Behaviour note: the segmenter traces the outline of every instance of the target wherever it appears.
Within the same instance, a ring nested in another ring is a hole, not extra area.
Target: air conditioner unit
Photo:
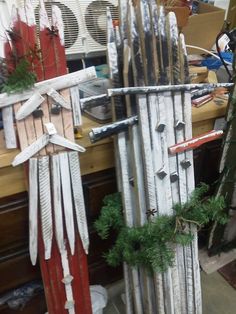
[[[118,0],[63,0],[59,1],[45,1],[45,6],[50,19],[51,13],[51,6],[56,5],[60,8],[64,24],[65,42],[66,54],[68,59],[76,59],[86,57],[91,57],[105,55],[106,47],[106,7],[110,8],[113,20],[118,20]],[[37,25],[39,22],[39,0],[32,0],[35,11]],[[23,5],[24,0],[20,1]]]

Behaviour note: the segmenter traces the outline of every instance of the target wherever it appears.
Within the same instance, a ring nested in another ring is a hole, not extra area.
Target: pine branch
[[[25,59],[21,59],[21,60],[18,64],[15,69],[9,76],[6,82],[3,87],[2,92],[10,93],[15,92],[21,92],[32,87],[36,81],[36,75],[31,71],[30,70],[30,66],[29,62]]]
[[[168,267],[172,266],[174,257],[174,252],[173,248],[176,244],[187,245],[193,240],[193,236],[186,226],[187,223],[192,223],[198,226],[199,228],[211,221],[216,221],[222,224],[227,223],[227,217],[224,211],[225,204],[223,197],[204,198],[204,194],[208,191],[208,186],[203,183],[200,187],[195,189],[188,202],[182,205],[177,203],[174,207],[174,213],[172,216],[162,215],[158,216],[154,221],[147,223],[140,227],[129,227],[125,226],[122,215],[122,209],[121,198],[119,193],[107,196],[104,200],[104,205],[101,211],[100,217],[95,223],[96,230],[103,239],[107,238],[111,229],[115,229],[118,234],[115,244],[106,255],[106,259],[109,265],[113,266],[117,266],[123,261],[132,266],[142,266],[152,271],[153,270],[160,272],[166,271]]]

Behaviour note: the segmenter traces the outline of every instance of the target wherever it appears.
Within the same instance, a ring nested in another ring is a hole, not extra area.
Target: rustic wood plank
[[[53,101],[49,96],[48,99],[48,111],[50,115],[50,120],[53,124],[55,127],[58,135],[64,137],[64,132],[62,115],[61,108],[59,108],[59,110],[58,114],[54,114],[53,111],[54,102]],[[64,147],[56,145],[53,145],[53,149],[55,153],[56,152],[66,149]]]
[[[51,88],[47,93],[47,95],[51,97],[54,101],[55,102],[59,104],[61,106],[66,109],[71,110],[71,106],[70,103],[67,102],[55,89]]]
[[[38,162],[37,158],[31,158],[29,162],[29,248],[31,261],[33,265],[35,265],[37,260],[38,248],[38,203],[39,205],[38,196]]]
[[[233,83],[202,83],[200,84],[184,84],[172,85],[150,86],[138,86],[126,88],[127,87],[113,88],[109,88],[107,91],[107,95],[108,97],[119,96],[137,94],[144,94],[153,93],[173,91],[190,91],[196,89],[202,89],[211,90],[217,88],[223,87],[225,88],[229,88],[233,87]]]
[[[35,141],[29,146],[28,146],[20,153],[15,157],[12,163],[12,166],[16,166],[22,163],[23,163],[36,154],[43,148],[46,146],[49,140],[49,136],[46,134],[45,133],[42,137]]]
[[[152,149],[149,130],[150,130],[149,119],[147,108],[147,100],[145,95],[137,95],[136,99],[138,106],[139,125],[141,141],[140,142],[142,150],[144,171],[147,211],[150,210],[157,211],[157,203],[155,191],[155,186],[152,153]],[[132,42],[131,51],[133,62],[133,70],[134,82],[136,86],[145,86],[145,78],[147,84],[147,76],[148,68],[145,63],[148,61],[146,56],[145,37],[150,39],[150,31],[147,25],[139,24],[141,15],[143,22],[145,19],[145,14],[148,19],[148,13],[145,2],[143,3],[142,8],[136,8],[136,21],[132,6],[130,12],[131,18],[130,25],[132,37],[131,44]],[[164,313],[164,300],[163,296],[164,288],[163,282],[161,274],[154,274],[154,283],[155,287],[157,308],[159,313]],[[153,301],[151,297],[152,295],[149,288],[150,284],[146,283],[146,291],[144,295],[148,302],[145,306],[149,314],[153,312]],[[140,46],[142,50],[142,54],[141,55]],[[136,27],[138,23],[139,28]]]
[[[70,152],[69,154],[68,152],[70,170],[71,178],[74,203],[78,229],[83,246],[83,247],[85,251],[87,255],[88,253],[89,243],[89,239],[87,223],[85,207],[81,177],[80,166],[79,157],[77,152]]]
[[[79,90],[78,86],[75,86],[70,88],[71,102],[73,114],[73,119],[74,127],[80,127],[82,124],[82,115],[81,110],[80,97]]]
[[[44,246],[44,257],[46,260],[51,258],[51,253],[52,243],[53,231],[52,216],[51,197],[50,176],[49,167],[49,156],[45,156],[38,159],[39,182],[40,204],[41,222],[42,234]]]
[[[54,144],[59,145],[66,148],[80,152],[85,152],[85,149],[81,146],[62,137],[57,134],[53,134],[55,135],[50,136],[49,141]]]
[[[36,91],[42,95],[45,94],[52,88],[56,90],[59,90],[75,86],[83,82],[97,78],[96,77],[96,72],[94,67],[90,67],[85,69],[75,72],[61,76],[35,83],[34,88],[28,90],[21,93],[17,93],[9,95],[5,93],[0,95],[0,108],[2,108],[10,105],[20,101],[23,101],[30,98]]]
[[[16,137],[13,119],[13,110],[12,106],[8,106],[10,107],[3,108],[2,111],[2,116],[5,139],[6,147],[8,149],[13,149],[17,147]]]
[[[50,123],[50,114],[48,102],[48,97],[45,97],[45,102],[44,100],[41,106],[42,112],[43,110],[42,122],[43,133],[45,134],[46,132],[45,124]],[[46,146],[46,153],[48,154],[52,154],[54,151],[54,146],[50,144]]]
[[[66,138],[71,141],[74,141],[74,136],[73,119],[72,112],[63,108],[62,109],[62,114],[63,122],[64,134],[65,138]],[[71,107],[70,97],[70,93],[69,89],[62,89],[60,92],[60,93],[65,100],[70,104],[70,109]]]
[[[201,287],[200,270],[198,254],[198,239],[197,230],[196,226],[190,224],[190,230],[194,237],[191,247],[192,259],[193,284],[193,288],[195,311],[194,313],[198,314],[202,314],[202,302]],[[192,124],[191,101],[191,96],[189,92],[184,92],[182,96],[183,100],[183,113],[184,119],[186,123],[185,134],[185,139],[188,139],[192,137]],[[179,45],[182,67],[182,73],[183,79],[182,79],[185,83],[189,83],[189,73],[188,68],[187,53],[185,45],[184,36],[180,34],[179,41]],[[186,151],[185,156],[193,165],[186,169],[186,175],[188,194],[188,198],[193,191],[195,187],[194,175],[193,160],[193,151]]]
[[[127,226],[133,226],[134,223],[133,218],[132,205],[132,201],[130,193],[129,174],[127,159],[127,149],[126,136],[124,132],[122,132],[116,137],[115,141],[115,145],[117,172],[117,178],[119,191],[123,191],[122,192],[124,211],[124,215]],[[137,269],[124,265],[125,274],[126,290],[126,299],[128,302],[126,305],[126,310],[130,311],[133,306],[136,313],[142,314],[142,310],[141,295],[140,286]],[[113,86],[119,86],[120,82],[120,77],[118,71],[118,59],[117,48],[115,42],[115,37],[110,10],[108,8],[107,13],[107,56],[108,62],[110,69],[110,78]],[[121,102],[119,98],[112,99],[112,109],[113,119],[120,119],[124,113],[124,109]],[[129,279],[131,280],[131,284],[128,283]],[[130,298],[132,295],[132,299]]]
[[[74,224],[73,211],[72,194],[70,176],[68,157],[67,153],[63,153],[59,153],[60,169],[61,181],[63,200],[63,207],[65,220],[65,224],[69,243],[71,254],[74,255],[75,247],[75,233]]]
[[[60,8],[56,5],[52,5],[52,26],[54,26],[54,28],[58,30],[58,36],[54,36],[53,39],[53,44],[55,56],[56,64],[56,68],[57,76],[59,76],[67,73],[67,67],[65,51],[64,32],[64,23],[62,17],[62,12]]]
[[[30,56],[32,65],[32,68],[34,72],[37,76],[37,81],[39,81],[43,80],[43,71],[41,59],[41,54],[38,48],[37,38],[37,32],[36,25],[35,14],[32,2],[31,0],[25,0],[24,4],[25,16],[26,19],[25,22],[27,26],[25,32],[28,32],[28,40],[27,42],[28,48],[32,50],[33,52],[32,56]],[[37,50],[38,49],[38,51],[34,51]]]
[[[30,115],[36,108],[40,106],[45,99],[45,98],[41,96],[38,92],[36,92],[25,102],[24,102],[20,109],[17,111],[16,116],[16,120],[20,120],[24,119]]]
[[[28,140],[24,122],[23,120],[21,121],[16,121],[17,131],[21,136],[19,137],[20,149],[23,150],[28,146]],[[22,103],[18,102],[14,104],[14,111],[16,115],[21,106],[21,104]]]
[[[61,252],[65,249],[64,236],[63,218],[62,205],[61,181],[60,173],[60,169],[59,156],[54,154],[51,158],[52,181],[53,194],[54,214],[55,230],[55,234],[59,251]]]

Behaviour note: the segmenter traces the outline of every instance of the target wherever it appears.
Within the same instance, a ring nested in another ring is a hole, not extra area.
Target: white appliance
[[[109,7],[114,20],[118,20],[118,0],[67,0],[53,1],[45,0],[45,6],[50,18],[51,6],[56,4],[61,10],[64,23],[65,43],[67,59],[70,60],[87,57],[92,57],[105,55],[106,47],[106,8]],[[36,20],[38,24],[39,0],[32,0],[32,3],[35,10]],[[24,4],[24,0],[20,0],[20,4]]]

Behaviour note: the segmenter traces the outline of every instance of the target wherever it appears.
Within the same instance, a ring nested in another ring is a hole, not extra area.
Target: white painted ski
[[[16,166],[26,161],[37,153],[47,145],[49,141],[49,135],[45,134],[42,136],[32,144],[31,145],[27,147],[15,157],[12,163],[12,166]]]
[[[20,108],[16,114],[16,118],[17,120],[21,120],[25,118],[29,115],[42,104],[45,99],[43,96],[42,96],[37,92],[35,92]]]
[[[38,246],[38,159],[36,158],[31,158],[29,161],[29,249],[31,261],[33,265],[35,265],[37,260]]]
[[[49,156],[45,156],[38,159],[38,166],[39,190],[40,209],[41,217],[41,222],[42,234],[45,251],[45,260],[50,259],[51,255],[52,240],[53,232],[52,214],[51,197],[50,175],[49,168]]]
[[[130,190],[129,174],[127,149],[126,136],[124,132],[118,134],[115,147],[116,151],[116,155],[118,156],[116,163],[120,166],[118,175],[120,175],[120,186],[121,190],[124,209],[124,216],[127,226],[134,226],[132,207],[132,202]],[[124,264],[125,273],[128,277],[125,278],[126,284],[126,299],[128,302],[126,308],[128,312],[132,307],[132,301],[130,298],[131,292],[127,289],[131,289],[133,297],[133,302],[136,314],[142,314],[141,294],[140,289],[139,283],[138,272],[136,268],[132,267],[127,268]],[[118,59],[117,50],[115,42],[115,34],[113,28],[110,10],[108,8],[107,14],[108,44],[107,42],[108,49],[107,47],[108,62],[110,69],[110,76],[113,86],[120,84],[119,80],[118,67]],[[119,119],[120,111],[122,111],[120,99],[117,98],[112,100],[113,113],[113,117]],[[128,285],[129,277],[131,277],[132,287],[129,283]]]
[[[53,200],[54,208],[54,214],[55,230],[55,234],[58,247],[60,252],[64,250],[65,248],[64,232],[63,221],[62,200],[61,186],[60,167],[59,156],[57,155],[52,155],[51,158],[52,181]]]
[[[53,134],[55,135],[50,136],[49,141],[50,143],[58,145],[73,150],[80,152],[85,152],[85,148],[84,148],[81,146],[57,134]]]
[[[68,155],[69,159],[69,163],[71,178],[73,197],[77,222],[78,229],[84,250],[85,250],[86,254],[88,254],[89,244],[89,239],[87,223],[85,206],[83,192],[81,176],[80,167],[79,157],[77,152],[69,152]]]
[[[47,93],[47,95],[51,97],[54,101],[62,107],[68,110],[71,110],[71,104],[66,101],[63,96],[62,96],[53,88],[51,88]]]
[[[6,147],[8,149],[13,149],[17,148],[17,144],[15,131],[13,117],[13,109],[10,105],[9,107],[3,108],[2,111],[3,126],[4,130],[4,135]]]
[[[60,169],[61,183],[62,188],[63,206],[65,220],[65,224],[67,233],[68,240],[72,256],[73,254],[74,256],[75,244],[75,231],[74,224],[73,211],[72,192],[71,188],[70,171],[68,157],[67,151],[59,154]]]
[[[202,302],[201,287],[200,270],[198,254],[198,243],[197,228],[193,224],[189,226],[191,231],[194,237],[191,247],[192,251],[192,256],[193,278],[193,287],[195,311],[194,313],[198,314],[202,314]],[[184,92],[183,97],[183,105],[184,103],[183,109],[184,119],[186,124],[185,131],[185,139],[189,139],[192,138],[192,119],[191,100],[191,96],[190,92]],[[193,156],[193,151],[190,150],[185,152],[186,159],[191,162],[191,166],[186,169],[186,178],[187,182],[188,196],[192,193],[195,187],[194,177]],[[184,36],[183,34],[180,34],[180,40],[179,38],[180,46],[180,55],[183,56],[183,65],[182,65],[185,76],[185,82],[188,82],[188,77],[187,58],[187,53],[185,45]]]
[[[82,124],[82,119],[81,108],[80,97],[79,90],[78,86],[75,86],[70,88],[71,102],[73,113],[73,118],[74,126],[77,127],[81,126]]]

